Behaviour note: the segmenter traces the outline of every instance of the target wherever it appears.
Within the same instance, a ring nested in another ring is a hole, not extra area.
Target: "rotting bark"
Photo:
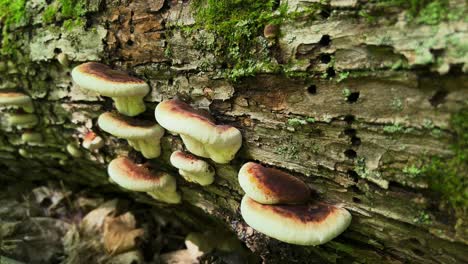
[[[107,181],[106,164],[117,155],[139,156],[126,143],[99,130],[95,122],[100,113],[113,109],[111,99],[84,92],[72,84],[69,73],[72,67],[82,62],[96,60],[127,70],[148,82],[153,89],[146,99],[148,109],[141,117],[154,120],[153,109],[159,101],[178,95],[198,107],[210,110],[219,122],[236,126],[242,131],[244,142],[238,157],[229,165],[213,164],[217,172],[215,183],[207,188],[188,183],[178,178],[184,201],[183,205],[165,206],[142,194],[132,194],[138,200],[172,212],[188,224],[199,227],[198,216],[202,210],[207,217],[232,229],[251,250],[261,255],[266,263],[352,263],[459,263],[468,261],[467,217],[464,210],[452,210],[431,188],[429,180],[423,173],[410,173],[407,168],[423,166],[423,162],[432,156],[448,157],[453,154],[449,146],[453,133],[450,118],[467,106],[468,93],[466,41],[468,37],[467,24],[463,19],[443,21],[430,25],[407,21],[402,6],[381,7],[376,2],[356,1],[327,1],[313,14],[310,9],[317,1],[289,1],[288,12],[296,15],[280,24],[280,38],[267,46],[269,57],[283,68],[282,72],[261,69],[254,75],[233,82],[220,75],[229,66],[206,47],[216,42],[215,35],[195,27],[195,12],[187,1],[97,1],[87,1],[84,23],[68,29],[64,28],[59,14],[55,23],[44,23],[41,18],[47,3],[33,0],[26,5],[29,19],[12,26],[18,53],[2,55],[1,89],[21,89],[30,94],[41,121],[33,130],[42,133],[45,142],[32,145],[21,142],[21,132],[3,125],[0,140],[0,164],[2,179],[22,178],[36,180],[52,177],[114,191],[122,191]],[[348,230],[332,242],[316,247],[293,246],[278,242],[252,230],[243,222],[238,209],[242,193],[237,181],[237,171],[246,160],[254,160],[289,171],[311,185],[321,199],[344,204],[353,214],[353,222]],[[66,150],[67,144],[79,142],[90,129],[105,138],[106,146],[95,154],[82,149],[83,157],[74,159]],[[150,162],[176,175],[178,171],[168,163],[171,151],[182,148],[182,140],[168,134],[162,140],[163,156]],[[56,61],[60,54],[68,56],[69,65],[65,66]],[[452,8],[466,8],[464,1],[449,1]]]

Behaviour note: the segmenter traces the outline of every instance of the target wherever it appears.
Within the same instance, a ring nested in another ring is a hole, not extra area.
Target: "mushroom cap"
[[[145,96],[149,91],[149,86],[142,80],[129,75],[126,72],[115,70],[104,64],[95,62],[87,62],[78,66],[73,69],[71,74],[74,81],[82,88],[93,91],[105,96],[113,97],[136,96]]]
[[[110,162],[108,166],[108,173],[112,180],[122,187],[129,190],[144,192],[159,191],[159,190],[168,191],[175,191],[176,187],[176,183],[174,177],[164,172],[153,172],[145,166],[143,165],[136,164],[126,157],[118,157]]]
[[[23,93],[15,92],[1,92],[0,95],[0,105],[20,105],[27,104],[32,102],[31,98],[27,95]]]
[[[82,146],[87,149],[92,150],[98,149],[102,147],[104,144],[104,142],[102,138],[92,131],[89,131],[84,137],[83,139]]]
[[[195,174],[202,174],[200,173],[212,175],[214,174],[214,170],[206,161],[202,160],[195,156],[181,151],[176,151],[171,154],[170,161],[173,166],[179,169]]]
[[[350,224],[352,217],[350,213],[345,209],[324,203],[318,202],[302,205],[264,205],[256,202],[247,196],[244,196],[241,202],[241,213],[243,218],[248,225],[260,232],[266,235],[287,243],[301,245],[317,245],[325,243],[331,240],[343,232]]]
[[[159,124],[168,130],[180,134],[188,135],[204,144],[220,146],[226,146],[240,148],[242,140],[242,136],[239,130],[235,127],[224,125],[216,125],[207,115],[200,111],[196,110],[189,105],[177,99],[160,102],[155,109],[155,117]]]
[[[258,202],[263,204],[294,203],[301,203],[306,201],[310,195],[310,190],[304,182],[289,174],[274,168],[268,168],[253,162],[248,162],[241,167],[238,176],[239,182],[246,195]]]
[[[128,117],[115,113],[107,112],[100,115],[98,119],[98,124],[100,128],[109,133],[117,137],[127,139],[142,139],[150,137],[154,138],[161,138],[164,134],[164,129],[156,123],[144,120],[139,120]]]

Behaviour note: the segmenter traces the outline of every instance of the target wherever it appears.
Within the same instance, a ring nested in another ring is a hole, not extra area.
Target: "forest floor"
[[[190,230],[170,215],[154,210],[150,206],[136,203],[123,195],[107,194],[91,189],[79,189],[65,185],[61,182],[50,182],[44,183],[18,183],[6,186],[5,190],[0,193],[0,259],[2,264],[29,263],[61,263],[70,264],[93,263],[131,264],[148,263],[228,263],[246,263],[247,252],[240,245],[239,250],[226,251],[205,247],[203,248],[186,241],[186,237]],[[241,244],[236,239],[235,243]]]

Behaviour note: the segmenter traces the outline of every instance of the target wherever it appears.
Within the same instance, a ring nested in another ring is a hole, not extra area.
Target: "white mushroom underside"
[[[198,156],[212,159],[214,161],[221,164],[229,163],[234,157],[241,145],[241,141],[237,141],[234,145],[216,145],[204,144],[190,136],[181,133],[181,137],[188,151]]]
[[[241,202],[241,213],[243,218],[247,224],[256,230],[266,235],[287,243],[301,245],[318,245],[323,244],[331,240],[343,232],[349,225],[351,221],[351,215],[346,209],[339,209],[337,213],[329,216],[318,224],[313,222],[301,223],[292,220],[277,214],[271,213],[267,213],[257,210],[249,205],[247,196],[244,196]]]

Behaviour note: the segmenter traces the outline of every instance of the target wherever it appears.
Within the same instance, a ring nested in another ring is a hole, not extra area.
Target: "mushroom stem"
[[[201,157],[210,158],[210,156],[206,151],[204,145],[199,141],[189,136],[182,134],[180,134],[180,136],[186,147],[188,151],[196,155]]]
[[[211,159],[217,163],[222,164],[226,164],[230,162],[234,157],[239,147],[234,145],[230,146],[205,145],[205,150],[208,154]]]
[[[184,177],[184,179],[190,182],[194,182],[204,186],[210,185],[214,181],[214,177],[213,174],[199,173],[191,173],[180,169],[179,172],[180,175]]]
[[[126,97],[112,97],[115,103],[115,105],[119,113],[120,113],[127,116],[135,116],[145,111],[146,107],[143,101],[143,97],[141,96],[128,96]]]
[[[130,146],[132,146],[135,150],[140,151],[145,158],[150,159],[159,157],[161,152],[160,143],[158,138],[146,138],[144,139],[128,139],[128,142]]]
[[[180,194],[176,191],[165,191],[160,190],[156,191],[148,192],[149,195],[157,200],[167,203],[173,204],[177,204],[181,202],[181,198]]]

